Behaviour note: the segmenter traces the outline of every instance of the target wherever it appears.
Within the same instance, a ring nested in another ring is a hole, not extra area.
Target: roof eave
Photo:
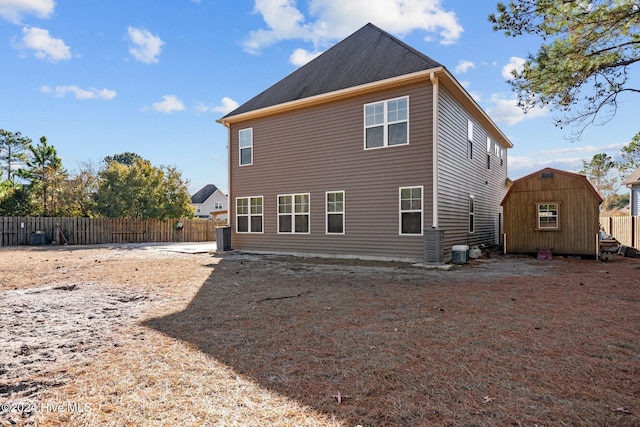
[[[219,119],[215,121],[228,127],[230,124],[242,121],[284,112],[305,107],[338,100],[377,90],[382,90],[421,81],[428,81],[431,73],[440,73],[444,71],[444,67],[438,67],[430,69],[424,70],[387,79],[356,86],[347,88],[340,90],[304,98],[259,109]]]

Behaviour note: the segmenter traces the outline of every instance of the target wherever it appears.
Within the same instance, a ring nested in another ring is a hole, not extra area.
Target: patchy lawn
[[[494,255],[450,271],[432,271],[404,264],[265,256],[231,253],[221,256],[168,252],[156,247],[0,248],[0,404],[0,424],[79,425],[307,425],[311,426],[436,425],[467,426],[542,425],[589,425],[640,426],[640,259],[618,258],[611,262],[556,258],[550,261]]]

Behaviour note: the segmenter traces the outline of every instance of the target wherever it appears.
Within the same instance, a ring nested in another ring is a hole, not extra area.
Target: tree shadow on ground
[[[593,402],[584,397],[596,394],[599,386],[589,382],[591,374],[566,382],[566,374],[587,362],[595,370],[610,370],[610,360],[593,360],[579,352],[574,355],[566,349],[572,335],[579,335],[583,345],[593,325],[579,323],[597,307],[605,313],[620,307],[608,307],[598,295],[583,294],[570,295],[573,306],[566,319],[556,312],[549,316],[550,304],[566,297],[566,289],[558,289],[552,276],[532,277],[537,288],[524,284],[525,277],[507,276],[485,283],[477,276],[474,285],[464,284],[474,273],[428,272],[395,265],[379,267],[280,261],[259,256],[252,259],[228,257],[222,261],[183,311],[146,321],[144,325],[188,343],[262,386],[350,425],[497,425],[569,422],[583,420],[616,424],[619,420],[603,402]],[[624,364],[628,355],[621,353],[614,358]],[[542,355],[531,365],[531,356]],[[562,360],[548,354],[563,355]]]

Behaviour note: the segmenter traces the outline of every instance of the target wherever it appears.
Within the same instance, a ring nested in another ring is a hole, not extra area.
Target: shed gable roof
[[[514,181],[500,204],[503,206],[519,183],[525,181],[542,174],[549,173],[563,174],[564,175],[571,176],[581,181],[583,181],[586,187],[593,195],[599,204],[602,203],[603,199],[588,180],[585,175],[580,174],[561,170],[552,168],[545,168],[541,170],[520,178]]]
[[[196,204],[202,204],[218,190],[216,186],[212,184],[206,185],[191,197],[191,203]]]
[[[369,23],[316,58],[228,114],[223,119],[251,111],[310,97],[430,69],[443,66],[437,62],[372,24]]]

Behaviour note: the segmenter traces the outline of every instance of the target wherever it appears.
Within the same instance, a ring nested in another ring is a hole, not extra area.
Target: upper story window
[[[487,170],[490,170],[491,168],[491,154],[492,142],[490,138],[488,136],[487,138]]]
[[[253,130],[254,129],[250,128],[239,130],[239,162],[240,166],[245,165],[251,165],[252,163],[253,134]]]
[[[258,196],[256,197],[241,197],[236,199],[236,231],[239,233],[263,233],[263,196]]]
[[[344,191],[326,192],[326,234],[345,234],[345,226],[344,228],[345,218]]]
[[[423,225],[423,186],[417,186],[415,187],[402,187],[399,189],[400,209],[400,234],[409,234],[422,235]]]
[[[558,213],[559,207],[558,203],[541,203],[537,205],[538,229],[545,230],[555,230],[559,229],[559,220]]]
[[[409,97],[403,97],[364,105],[365,139],[365,149],[379,148],[397,145],[404,145],[408,144],[408,109]]]
[[[310,196],[308,193],[305,194],[278,195],[278,233],[309,233],[310,213]]]
[[[467,139],[467,155],[468,159],[473,159],[473,122],[470,120],[468,120]]]
[[[219,201],[215,201],[217,202],[214,202],[214,209],[217,210],[222,210],[223,208],[223,202]]]

